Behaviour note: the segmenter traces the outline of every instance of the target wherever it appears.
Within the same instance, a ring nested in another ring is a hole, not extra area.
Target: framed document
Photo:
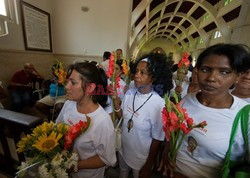
[[[50,21],[50,14],[21,0],[21,10],[23,29],[24,36],[25,48],[26,50],[45,51],[52,52],[51,30]]]

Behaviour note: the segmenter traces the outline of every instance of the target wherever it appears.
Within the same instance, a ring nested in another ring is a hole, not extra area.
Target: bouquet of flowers
[[[114,91],[116,91],[116,89],[120,88],[119,82],[120,80],[120,76],[116,76],[115,71],[115,66],[117,58],[116,57],[115,53],[113,52],[110,57],[108,71],[107,70],[107,75],[110,79],[112,83],[111,84],[113,88]],[[115,114],[114,109],[115,111],[114,105],[114,101],[113,103],[114,98],[112,98],[112,111],[113,109],[112,116],[113,125],[115,122]]]
[[[175,93],[174,95],[175,101],[178,104],[175,104],[169,100],[169,99],[166,95],[165,98],[165,106],[163,109],[162,113],[163,129],[165,133],[166,140],[169,141],[170,145],[170,149],[168,155],[169,160],[172,165],[175,165],[177,154],[178,151],[186,135],[194,128],[203,128],[207,125],[206,121],[204,121],[198,124],[194,124],[193,119],[189,117],[186,111],[186,109],[181,107],[181,102],[178,101],[178,97]]]
[[[25,162],[24,161],[18,169],[20,170],[16,173],[18,177],[49,177],[54,178],[58,177],[63,178],[68,176],[67,170],[73,167],[77,166],[78,156],[76,153],[72,152],[72,148],[74,140],[84,132],[88,129],[91,121],[90,117],[86,116],[87,122],[79,121],[76,125],[70,126],[64,123],[60,123],[56,124],[52,122],[45,122],[34,129],[31,134],[24,137],[18,142],[17,147],[18,147],[17,152],[19,153],[23,152],[27,158]]]
[[[183,57],[178,64],[178,67],[176,76],[174,76],[174,80],[176,85],[175,90],[175,92],[179,95],[177,96],[181,99],[182,86],[183,82],[184,81],[189,82],[189,78],[187,77],[188,69],[190,65],[190,60],[189,62],[188,57],[189,55],[185,52],[184,51]]]
[[[61,63],[58,59],[56,65],[52,65],[54,66],[52,67],[54,75],[58,78],[58,84],[60,84],[64,85],[66,81],[66,73],[63,67],[62,61]]]

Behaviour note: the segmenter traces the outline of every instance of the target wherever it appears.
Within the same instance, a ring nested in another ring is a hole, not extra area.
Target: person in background
[[[173,81],[174,86],[172,91],[170,92],[174,92],[181,98],[183,98],[187,93],[188,88],[189,84],[189,79],[187,75],[188,71],[188,68],[187,68],[181,67],[183,68],[178,68],[177,72],[174,76],[173,74],[173,79],[174,83]]]
[[[250,102],[250,69],[247,70],[248,71],[243,72],[240,74],[240,78],[238,82],[236,84],[235,82],[235,86],[231,93],[232,94],[235,96],[236,96],[248,102],[249,104]],[[250,62],[250,57],[249,60]],[[250,66],[248,67],[250,68]]]
[[[7,93],[5,89],[4,89],[2,85],[2,81],[0,81],[0,100],[6,98],[7,97]],[[0,108],[4,108],[1,102],[0,103]]]
[[[107,73],[109,65],[109,61],[111,54],[109,51],[105,51],[103,55],[103,62],[100,63],[99,66],[101,68],[106,72],[104,73]]]
[[[165,161],[165,175],[167,171],[171,177],[185,177],[196,178],[200,177],[215,178],[220,177],[221,170],[223,165],[226,153],[228,149],[230,136],[233,122],[235,117],[241,108],[248,104],[247,102],[229,93],[229,88],[239,80],[239,73],[244,72],[246,70],[244,65],[246,60],[249,60],[247,50],[240,45],[232,44],[217,44],[207,48],[199,55],[196,66],[197,68],[197,78],[200,91],[186,95],[182,101],[182,107],[186,109],[189,117],[193,118],[195,124],[203,121],[207,121],[207,126],[203,129],[195,128],[186,136],[177,154],[176,167],[176,171],[174,174],[172,165],[168,162],[167,156],[169,148],[169,143],[166,144],[165,150],[163,158]],[[231,160],[235,161],[239,161],[243,159],[246,153],[241,128],[239,128],[236,133],[235,141],[232,147]]]
[[[65,103],[66,99],[64,84],[62,84],[58,83],[58,78],[55,74],[55,70],[58,70],[59,65],[54,64],[51,69],[52,69],[52,73],[54,77],[50,82],[51,83],[49,88],[49,94],[38,101],[37,102],[35,106],[37,110],[46,115],[49,120],[53,120],[55,118],[51,118],[54,117],[56,118],[62,108],[64,103]],[[51,109],[53,110],[51,114]]]
[[[122,49],[116,49],[116,54],[117,60],[123,60],[123,53]]]
[[[165,94],[169,93],[172,88],[172,77],[171,64],[166,61],[167,57],[162,54],[154,53],[147,55],[140,59],[135,64],[135,71],[134,78],[135,86],[129,89],[124,96],[121,106],[117,96],[114,101],[115,107],[115,111],[118,117],[123,117],[122,130],[122,147],[119,154],[120,177],[123,178],[128,177],[129,172],[132,168],[134,178],[143,177],[150,177],[152,168],[159,150],[161,142],[164,140],[164,133],[162,129],[161,112],[164,106],[164,99],[162,98]],[[116,91],[110,91],[114,96]]]
[[[43,78],[34,67],[31,63],[25,63],[24,68],[24,69],[15,73],[11,80],[10,87],[11,105],[11,109],[14,111],[20,111],[26,106],[30,105],[32,102],[31,94],[32,90],[32,82],[33,82],[38,79],[44,80],[43,79]]]
[[[77,123],[81,120],[86,122],[86,116],[90,117],[91,121],[89,128],[74,141],[73,151],[78,152],[79,160],[77,166],[72,174],[72,177],[85,178],[103,178],[104,176],[105,166],[113,165],[116,163],[115,144],[115,134],[114,127],[109,115],[103,109],[106,105],[107,99],[107,95],[99,93],[99,87],[103,87],[104,91],[106,91],[107,81],[106,77],[102,69],[98,68],[94,63],[86,61],[86,62],[77,63],[70,65],[67,74],[67,85],[65,86],[67,99],[55,123],[63,122],[72,125]]]

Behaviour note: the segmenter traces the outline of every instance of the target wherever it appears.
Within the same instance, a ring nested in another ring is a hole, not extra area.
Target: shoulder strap
[[[237,114],[234,120],[232,127],[231,134],[229,142],[229,147],[227,151],[224,164],[222,170],[223,172],[222,177],[224,178],[225,176],[226,178],[229,173],[229,167],[231,152],[232,147],[236,133],[237,127],[240,119],[241,119],[241,123],[242,131],[243,136],[246,147],[247,149],[248,147],[248,138],[247,134],[248,128],[248,119],[250,112],[250,105],[246,105],[248,106],[243,107]],[[248,152],[249,154],[249,151]]]
[[[245,106],[243,109],[242,107],[243,112],[242,110],[241,126],[243,137],[245,145],[245,147],[247,151],[247,161],[250,162],[250,153],[248,137],[248,128],[250,113],[250,105]]]

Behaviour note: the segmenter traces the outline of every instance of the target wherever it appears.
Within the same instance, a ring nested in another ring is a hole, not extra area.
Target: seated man
[[[43,79],[39,73],[37,71],[32,64],[28,63],[25,63],[24,68],[23,70],[19,71],[16,72],[11,80],[10,87],[11,105],[11,109],[18,112],[20,111],[26,106],[30,105],[32,102],[31,94],[32,90],[32,82],[36,80],[37,79]]]
[[[56,118],[62,108],[64,103],[66,100],[66,98],[64,84],[60,83],[57,76],[55,71],[59,70],[58,65],[56,64],[52,66],[52,72],[54,76],[54,77],[51,81],[49,93],[50,94],[46,96],[38,101],[37,102],[35,106],[37,110],[46,115],[46,117],[50,120]],[[51,111],[52,108],[52,113]]]

